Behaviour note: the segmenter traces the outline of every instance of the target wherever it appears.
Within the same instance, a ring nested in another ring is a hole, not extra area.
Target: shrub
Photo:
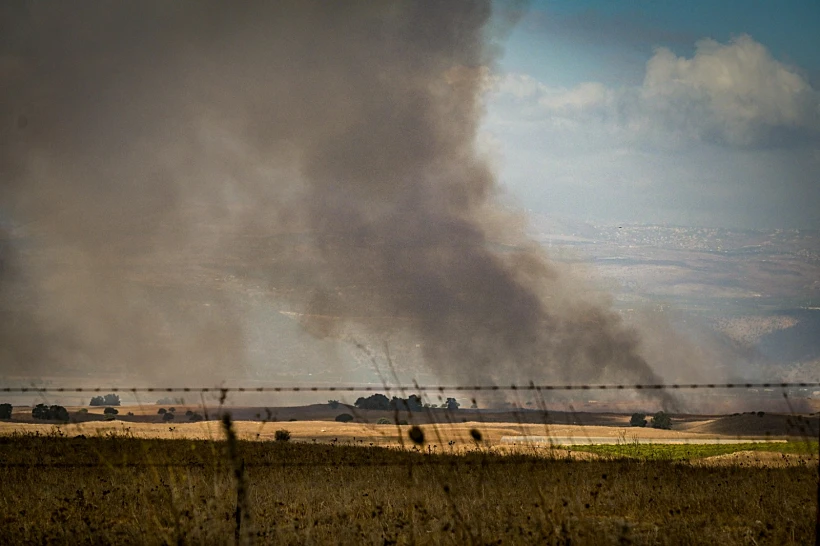
[[[134,416],[135,414],[133,412],[129,411],[127,414],[127,416]]]
[[[382,425],[389,425],[393,423],[389,420],[390,419],[385,418],[380,418],[377,422],[377,424]]]
[[[69,414],[65,407],[57,405],[48,406],[44,404],[37,404],[32,410],[32,417],[36,419],[62,421],[66,422],[69,421]]]
[[[347,413],[343,413],[336,416],[335,420],[338,422],[346,423],[354,420],[353,416]]]
[[[163,414],[163,421],[169,421],[174,419],[174,414],[169,412],[167,412]]]
[[[167,412],[168,411],[164,408],[160,408],[158,411],[158,414],[163,415],[165,415]]]
[[[339,401],[337,400],[328,400],[328,403],[332,410],[333,409],[337,409],[339,405]]]
[[[0,419],[10,419],[12,414],[12,405],[8,403],[0,404]]]
[[[671,419],[668,414],[662,411],[656,413],[653,417],[650,425],[652,428],[663,429],[671,429]]]
[[[647,424],[646,416],[642,413],[634,413],[631,417],[630,422],[630,426],[637,427],[645,427]]]
[[[280,442],[285,442],[289,441],[291,437],[291,433],[288,430],[282,429],[275,431],[275,441]]]
[[[175,407],[169,407],[167,411],[171,413],[175,413],[176,409]]]
[[[111,407],[106,407],[103,413],[107,415],[117,415],[119,412],[115,408]]]
[[[191,417],[189,416],[193,415],[193,411],[191,410],[187,410],[185,414],[186,416]]]
[[[110,393],[103,396],[96,396],[91,398],[90,405],[93,406],[118,406],[122,404],[118,395],[114,393]]]
[[[198,422],[203,420],[203,416],[197,413],[192,413],[188,419],[192,422]]]

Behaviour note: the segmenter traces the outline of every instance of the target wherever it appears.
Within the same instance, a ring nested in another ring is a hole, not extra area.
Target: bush
[[[107,415],[117,415],[119,412],[115,408],[111,407],[106,407],[103,413]]]
[[[642,413],[634,413],[631,417],[630,422],[630,426],[635,427],[645,427],[647,424],[646,416]]]
[[[346,423],[350,422],[354,420],[353,416],[347,413],[343,413],[336,416],[335,420],[338,422]]]
[[[333,409],[337,409],[339,405],[339,401],[337,400],[328,400],[328,403],[332,410]]]
[[[197,413],[192,413],[188,419],[192,422],[198,422],[203,420],[203,416]]]
[[[167,412],[163,414],[163,421],[169,421],[174,419],[174,414],[169,412]]]
[[[291,433],[288,430],[282,429],[275,431],[275,441],[280,442],[285,442],[289,441],[291,437]]]
[[[175,407],[169,407],[167,411],[171,413],[175,413],[176,409]]]
[[[0,404],[0,419],[10,419],[12,414],[12,405],[8,403]]]
[[[160,408],[158,411],[158,414],[163,415],[165,415],[167,412],[168,411],[164,408]]]
[[[393,423],[389,420],[390,419],[385,418],[380,418],[377,422],[377,424],[382,425],[389,425]]]
[[[653,417],[650,425],[652,428],[663,429],[671,429],[671,419],[669,415],[662,411],[656,413]]]
[[[193,411],[191,410],[187,410],[185,414],[186,416],[191,417],[189,416],[193,415]]]
[[[90,405],[93,406],[117,406],[121,405],[120,397],[116,394],[112,393],[101,396],[96,396],[91,398]]]
[[[48,406],[44,404],[37,404],[32,410],[32,417],[36,419],[61,421],[65,422],[69,421],[69,414],[65,407],[57,405]]]

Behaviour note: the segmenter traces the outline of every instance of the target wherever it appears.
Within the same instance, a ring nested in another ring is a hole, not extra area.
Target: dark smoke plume
[[[159,2],[91,3],[4,2],[0,34],[2,221],[4,228],[0,365],[4,373],[43,373],[54,366],[105,367],[163,375],[174,362],[205,377],[226,377],[244,361],[241,310],[233,295],[257,282],[266,302],[297,312],[314,336],[331,336],[346,324],[359,323],[376,336],[401,331],[419,343],[427,366],[443,380],[458,382],[594,381],[659,381],[639,353],[639,339],[615,314],[524,238],[517,218],[493,206],[499,188],[485,158],[475,150],[483,97],[505,27],[515,15],[515,5],[494,14],[490,2]],[[214,306],[206,313],[200,300],[205,290]]]

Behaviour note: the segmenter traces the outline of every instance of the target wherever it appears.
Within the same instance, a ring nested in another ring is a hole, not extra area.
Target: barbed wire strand
[[[709,389],[820,388],[820,382],[767,382],[763,383],[707,383],[675,384],[599,384],[595,385],[583,384],[563,384],[553,385],[549,384],[505,385],[418,385],[413,387],[417,392],[500,391],[578,391],[601,390],[684,390]],[[161,392],[174,393],[185,392],[216,393],[305,392],[375,392],[385,390],[384,386],[369,385],[321,386],[311,386],[203,387],[36,387],[0,387],[0,392],[13,393],[41,393],[102,392],[118,393],[122,392],[143,393]]]

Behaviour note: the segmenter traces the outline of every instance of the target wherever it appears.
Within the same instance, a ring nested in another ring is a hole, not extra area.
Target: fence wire
[[[675,384],[598,384],[594,385],[580,384],[562,384],[492,385],[451,385],[447,386],[417,385],[396,388],[422,392],[519,391],[579,391],[602,390],[680,390],[713,389],[820,388],[820,382],[766,382],[762,383],[697,383]],[[373,392],[382,391],[390,387],[372,385],[326,386],[269,386],[245,387],[241,386],[213,387],[36,387],[0,387],[0,392],[13,393],[123,393],[127,392],[136,393],[228,393],[237,392],[244,393],[297,392]]]

